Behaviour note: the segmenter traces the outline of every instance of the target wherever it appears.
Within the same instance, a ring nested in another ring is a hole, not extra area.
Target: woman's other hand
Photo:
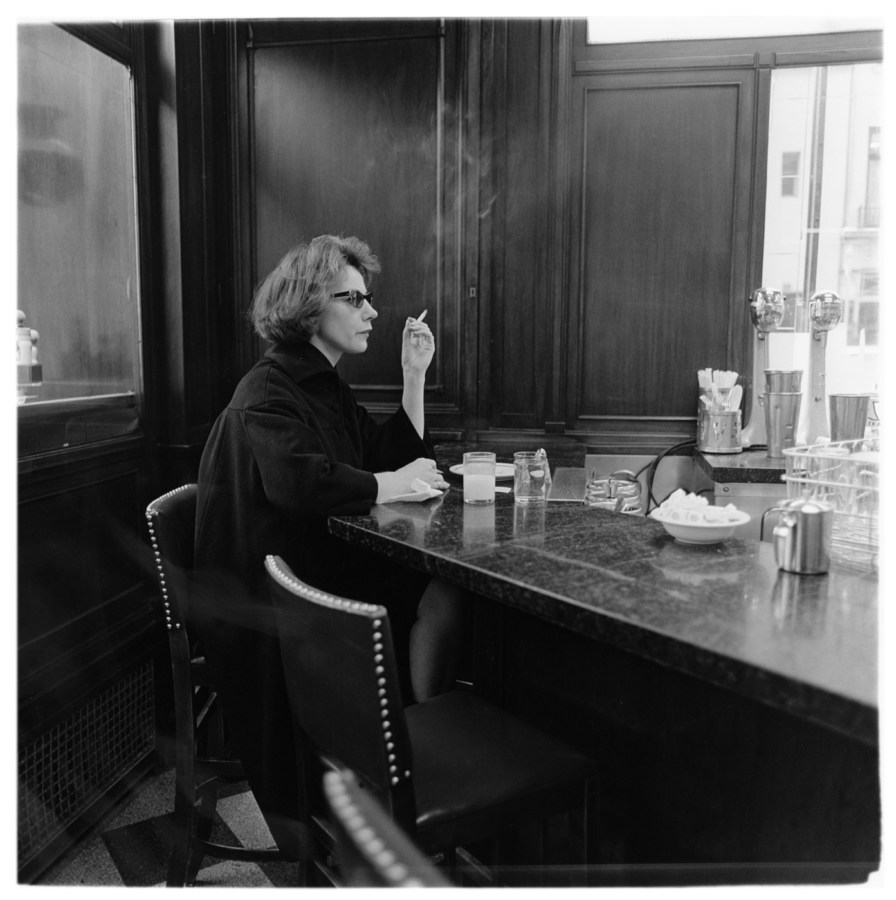
[[[407,374],[424,375],[434,355],[435,347],[434,336],[426,323],[410,317],[406,321],[402,336],[401,362],[403,371]]]
[[[448,487],[448,483],[444,479],[443,475],[437,468],[434,460],[426,458],[419,458],[393,472],[384,472],[375,474],[378,484],[377,503],[381,502],[392,497],[415,492],[411,482],[419,479],[433,488],[442,490]]]

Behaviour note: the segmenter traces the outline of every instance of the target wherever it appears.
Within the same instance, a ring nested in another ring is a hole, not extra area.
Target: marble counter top
[[[736,539],[708,547],[677,544],[654,519],[616,514],[571,503],[550,503],[539,509],[515,506],[512,494],[499,494],[494,505],[480,507],[463,504],[460,480],[452,477],[452,487],[444,496],[422,503],[399,503],[377,506],[366,516],[330,518],[330,532],[407,565],[455,581],[470,590],[582,634],[871,743],[877,738],[877,579],[875,574],[835,567],[825,576],[799,576],[777,571],[770,543]]]
[[[699,467],[717,483],[784,484],[782,477],[786,468],[785,459],[771,459],[766,454],[766,450],[746,450],[740,453],[728,454],[712,454],[694,450],[694,457]]]

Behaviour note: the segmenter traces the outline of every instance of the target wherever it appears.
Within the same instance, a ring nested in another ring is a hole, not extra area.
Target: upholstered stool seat
[[[533,810],[554,811],[574,808],[585,800],[584,784],[595,775],[595,763],[571,748],[470,692],[452,691],[406,708],[405,713],[414,761],[414,783],[417,805],[417,836],[422,845],[433,850],[484,838],[512,828]]]

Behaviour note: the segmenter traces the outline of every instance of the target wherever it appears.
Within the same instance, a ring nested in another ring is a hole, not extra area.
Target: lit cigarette
[[[426,316],[428,311],[426,308],[416,319],[418,323],[422,322]]]

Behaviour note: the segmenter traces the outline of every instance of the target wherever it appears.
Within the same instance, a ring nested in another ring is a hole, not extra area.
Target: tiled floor
[[[164,886],[170,849],[170,818],[173,807],[173,769],[144,781],[120,812],[114,815],[92,835],[44,874],[37,883],[47,885],[120,886]],[[268,847],[274,843],[252,796],[242,785],[220,799],[217,808],[218,820],[212,838],[220,842]],[[196,886],[239,887],[280,887],[297,885],[297,865],[287,863],[251,864],[205,858],[199,872]]]

